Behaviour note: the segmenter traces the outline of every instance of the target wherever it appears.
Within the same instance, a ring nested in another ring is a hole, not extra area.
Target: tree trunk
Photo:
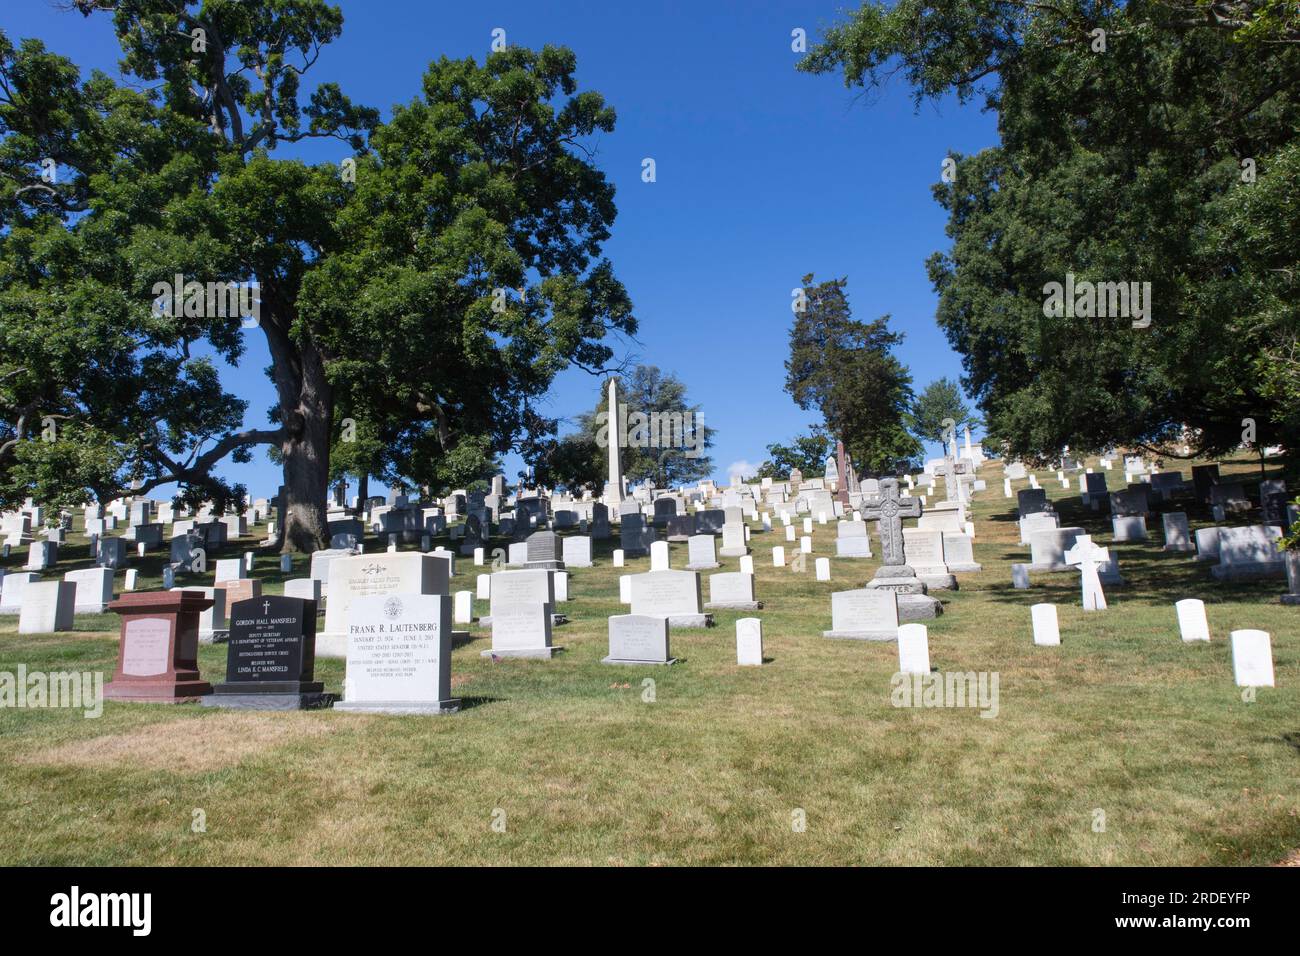
[[[300,347],[297,356],[296,395],[280,387],[282,421],[287,425],[282,446],[286,508],[282,552],[309,552],[325,548],[328,544],[327,501],[329,490],[329,454],[333,412],[332,389],[326,378],[323,359],[313,345],[307,343]],[[291,407],[286,408],[286,397],[292,401]],[[279,385],[279,368],[275,374]]]
[[[365,513],[367,499],[369,495],[368,487],[369,483],[369,477],[368,473],[364,473],[359,477],[358,492],[358,514]]]

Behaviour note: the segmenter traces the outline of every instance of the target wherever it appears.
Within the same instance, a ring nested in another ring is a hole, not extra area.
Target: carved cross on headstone
[[[965,502],[959,475],[965,473],[965,469],[958,460],[950,456],[945,456],[943,464],[936,467],[935,473],[943,477],[945,486],[945,498],[949,501]]]
[[[887,478],[880,481],[880,491],[877,499],[863,504],[862,515],[866,520],[879,520],[884,565],[902,565],[906,564],[902,531],[902,518],[907,517],[919,517],[922,513],[922,506],[918,498],[900,499],[897,479]]]
[[[1066,564],[1078,566],[1081,572],[1082,604],[1085,611],[1108,609],[1098,572],[1099,565],[1109,560],[1108,550],[1094,544],[1089,535],[1079,535],[1073,547],[1064,554]]]

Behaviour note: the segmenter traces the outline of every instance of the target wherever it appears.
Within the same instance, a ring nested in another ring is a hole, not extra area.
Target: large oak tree
[[[72,65],[35,44],[0,48],[0,169],[21,183],[32,183],[43,158],[54,156],[65,183],[7,198],[0,259],[0,294],[23,308],[21,321],[5,320],[1,375],[11,457],[0,461],[11,496],[36,469],[51,494],[62,480],[50,463],[61,444],[31,442],[32,415],[52,410],[66,417],[65,435],[88,434],[87,447],[105,450],[85,487],[110,496],[129,475],[146,490],[172,481],[221,492],[212,469],[228,455],[239,461],[258,445],[272,445],[283,464],[286,494],[285,547],[309,550],[323,545],[330,451],[345,416],[367,415],[368,435],[384,437],[384,467],[429,487],[487,466],[497,454],[554,426],[533,407],[557,372],[571,363],[598,372],[610,358],[609,333],[635,330],[629,299],[599,251],[615,215],[612,186],[590,161],[589,138],[614,127],[614,112],[597,92],[576,92],[574,55],[566,50],[508,48],[478,61],[439,59],[429,66],[419,95],[381,124],[376,110],[356,106],[332,83],[303,96],[301,81],[343,26],[340,12],[319,0],[98,0],[76,6],[112,14],[127,73],[147,84],[147,91],[126,90],[100,74],[83,83]],[[160,316],[150,309],[149,289],[178,272],[193,280],[255,283],[260,289],[260,332],[267,341],[277,399],[265,428],[240,428],[244,404],[221,389],[215,359],[237,362],[244,353],[240,318]],[[35,364],[9,346],[12,339],[52,337],[62,374],[21,386]],[[337,140],[339,161],[315,165],[277,155],[293,143],[312,138]],[[25,458],[28,471],[6,467]]]

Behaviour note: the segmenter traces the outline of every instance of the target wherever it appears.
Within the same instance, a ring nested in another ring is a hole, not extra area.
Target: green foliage
[[[759,467],[756,473],[757,478],[787,479],[793,469],[797,469],[806,476],[822,475],[827,457],[832,453],[832,442],[822,429],[814,429],[810,435],[797,435],[790,446],[775,443],[765,446],[769,457]]]
[[[1268,408],[1274,427],[1262,429],[1256,444],[1291,443],[1300,435],[1300,265],[1297,261],[1296,240],[1300,230],[1300,141],[1294,141],[1259,159],[1255,183],[1238,183],[1214,199],[1207,208],[1206,225],[1196,249],[1200,270],[1209,277],[1196,290],[1199,307],[1218,317],[1241,343],[1250,364],[1248,374]]]
[[[1206,23],[1230,20],[1224,27],[1233,29],[1233,41],[1249,44],[1300,43],[1300,6],[1293,0],[1202,0],[1195,6],[1204,15]]]
[[[965,389],[978,401],[989,436],[1025,459],[1052,459],[1065,444],[1080,452],[1116,445],[1157,447],[1191,428],[1193,453],[1218,455],[1240,444],[1243,417],[1255,418],[1262,441],[1295,447],[1294,365],[1279,362],[1294,341],[1294,201],[1294,164],[1288,150],[1300,125],[1300,51],[1292,44],[1234,43],[1234,28],[1161,3],[1033,5],[987,0],[904,0],[889,8],[871,3],[831,30],[800,66],[811,71],[843,69],[846,83],[874,88],[901,71],[919,101],[955,92],[962,100],[981,93],[998,115],[1001,145],[958,160],[955,180],[935,186],[935,196],[948,212],[952,247],[927,264],[940,300],[937,319],[963,360]],[[1064,283],[1068,272],[1081,282],[1150,282],[1151,324],[1135,328],[1130,317],[1048,318],[1042,310],[1046,283]],[[1242,183],[1242,159],[1258,162],[1258,182]],[[1097,28],[1108,34],[1105,54],[1092,50]],[[1261,5],[1239,4],[1250,20]]]
[[[974,420],[964,401],[959,385],[950,379],[943,377],[932,382],[916,397],[909,415],[910,430],[921,441],[943,442],[945,433],[945,420],[952,420],[954,428],[959,429],[966,425],[974,424]]]
[[[593,435],[585,432],[576,432],[551,441],[534,463],[534,479],[538,484],[553,487],[564,487],[572,492],[587,486],[599,494],[607,475],[607,451],[598,446]]]
[[[845,291],[847,279],[828,280],[814,286],[812,274],[802,278],[807,308],[796,314],[790,333],[790,356],[785,365],[787,373],[785,388],[802,410],[816,409],[822,416],[826,433],[843,442],[847,453],[862,472],[893,473],[901,461],[910,460],[921,450],[905,427],[905,417],[913,401],[910,373],[891,352],[904,336],[888,329],[888,315],[869,323],[853,320]]]
[[[620,424],[608,420],[607,380],[602,384],[594,410],[579,416],[576,444],[567,451],[573,456],[572,479],[602,487],[607,477],[608,442],[627,441],[621,449],[622,470],[629,485],[649,479],[658,488],[678,487],[706,478],[712,473],[713,461],[706,452],[714,443],[714,430],[705,424],[701,406],[689,404],[685,386],[673,373],[664,373],[655,366],[637,365],[617,378],[622,418]]]
[[[511,48],[478,61],[441,58],[430,64],[418,97],[396,108],[385,125],[375,110],[353,104],[333,83],[302,91],[300,80],[342,28],[342,14],[321,1],[101,0],[78,9],[110,12],[130,86],[97,73],[83,83],[74,65],[31,40],[16,47],[0,33],[0,498],[21,498],[39,483],[53,496],[60,472],[53,467],[16,469],[18,443],[32,440],[34,420],[60,414],[115,452],[93,468],[66,469],[64,494],[115,493],[108,476],[130,474],[147,490],[172,481],[228,496],[211,471],[223,459],[247,460],[252,446],[268,445],[286,473],[291,544],[308,549],[323,541],[325,493],[330,476],[366,473],[441,489],[485,479],[503,452],[553,435],[555,423],[535,410],[557,372],[573,364],[598,372],[614,356],[606,338],[637,328],[627,294],[600,252],[616,213],[613,187],[588,159],[591,138],[613,129],[615,114],[597,92],[577,92],[575,56],[564,48]],[[172,316],[151,310],[155,285],[178,274],[203,282],[254,282],[261,289],[260,333],[233,316]],[[222,389],[215,360],[239,361],[245,333],[266,335],[277,398],[266,428],[243,429],[245,403]],[[313,166],[273,155],[278,146],[310,138],[338,140],[342,162]],[[363,439],[347,449],[338,440],[343,417],[355,419]],[[58,182],[40,182],[43,158],[58,163]]]
[[[1277,541],[1277,546],[1279,550],[1293,550],[1300,551],[1300,518],[1299,518],[1291,524],[1286,534],[1282,535]],[[1300,495],[1292,503],[1293,507],[1300,508]]]
[[[15,444],[12,468],[12,484],[5,487],[9,497],[3,502],[6,508],[17,508],[24,500],[15,491],[28,490],[31,497],[49,507],[52,513],[84,504],[92,500],[102,500],[104,491],[127,487],[130,477],[126,470],[127,460],[121,447],[108,435],[84,423],[72,422],[60,429],[56,420],[53,424],[55,439],[47,441],[38,436]]]

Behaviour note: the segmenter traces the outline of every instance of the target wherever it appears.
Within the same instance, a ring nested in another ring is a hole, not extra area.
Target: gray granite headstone
[[[638,664],[665,665],[674,663],[675,659],[670,656],[669,643],[669,623],[666,617],[638,614],[612,615],[608,623],[609,653],[601,662],[607,664]]]

